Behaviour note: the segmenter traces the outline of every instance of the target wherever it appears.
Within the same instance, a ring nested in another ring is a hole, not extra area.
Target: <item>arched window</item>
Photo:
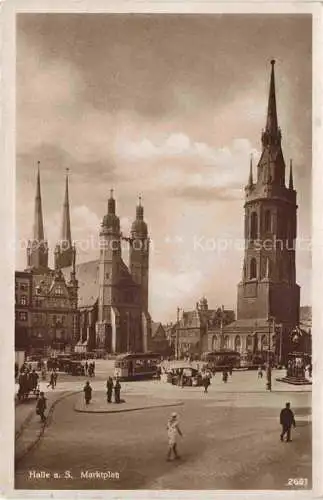
[[[256,212],[252,212],[251,214],[250,221],[250,239],[254,240],[255,239],[257,238],[258,234],[258,217]]]
[[[262,335],[261,340],[261,351],[265,350],[265,349],[267,346],[267,337],[266,335]]]
[[[212,349],[214,352],[217,348],[217,336],[215,335],[213,335],[212,340]]]
[[[239,335],[236,335],[235,339],[234,346],[235,351],[240,351],[241,345],[241,339]]]
[[[257,277],[257,263],[255,258],[252,258],[250,262],[250,270],[249,275],[250,279],[256,279]]]
[[[229,336],[225,336],[224,341],[224,347],[225,349],[229,348]]]
[[[246,339],[246,350],[248,351],[252,351],[253,349],[253,339],[251,335],[248,335]]]
[[[265,213],[264,220],[265,232],[271,232],[271,214],[270,210],[266,210]]]

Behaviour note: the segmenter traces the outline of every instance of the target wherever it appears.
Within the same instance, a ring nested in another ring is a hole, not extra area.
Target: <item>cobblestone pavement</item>
[[[254,372],[245,372],[233,375],[226,387],[216,375],[206,396],[201,388],[181,388],[158,382],[122,383],[122,397],[141,398],[140,394],[155,396],[159,398],[181,400],[184,405],[174,408],[179,415],[184,436],[179,445],[182,459],[174,462],[166,462],[167,438],[165,426],[172,408],[153,408],[149,410],[114,414],[92,414],[75,412],[74,407],[80,400],[80,394],[64,399],[56,405],[50,424],[36,447],[19,462],[16,469],[16,488],[41,489],[254,489],[288,489],[288,478],[302,478],[307,480],[307,488],[311,487],[311,420],[310,416],[311,394],[308,390],[300,391],[283,383],[284,389],[267,393],[264,388],[264,381],[258,381]],[[297,424],[291,443],[281,443],[279,439],[280,426],[278,422],[279,410],[289,400],[295,412]],[[84,380],[63,382],[55,390],[58,395],[66,390],[82,389]],[[99,400],[105,400],[104,384],[102,380],[93,380],[94,395]],[[36,472],[48,472],[52,475],[45,480],[34,477]],[[241,395],[241,386],[248,391]],[[106,476],[96,478],[100,472]],[[60,475],[55,479],[54,472]]]

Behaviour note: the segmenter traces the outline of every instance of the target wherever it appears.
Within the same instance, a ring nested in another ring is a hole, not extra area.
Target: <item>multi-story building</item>
[[[48,246],[44,236],[44,231],[39,166],[38,164],[34,222],[33,229],[33,239],[29,242],[27,250],[27,268],[23,271],[16,271],[15,276],[15,343],[17,348],[31,352],[36,349],[48,351],[62,351],[73,347],[78,329],[78,313],[77,309],[78,293],[78,284],[75,272],[75,264],[76,250],[72,245],[69,221],[68,186],[68,179],[66,175],[66,182],[61,241],[59,242],[55,252],[55,257],[58,253],[58,249],[62,249],[61,256],[68,255],[71,266],[71,272],[65,279],[60,266],[61,262],[55,258],[55,269],[50,269],[48,265]]]
[[[120,230],[120,220],[116,213],[116,203],[111,190],[107,213],[103,218],[100,230],[100,256],[98,260],[81,263],[76,266],[79,288],[80,332],[76,350],[90,350],[97,349],[108,352],[119,353],[130,351],[137,352],[149,350],[149,344],[151,337],[151,320],[148,309],[149,251],[149,241],[147,225],[144,219],[144,210],[140,198],[136,211],[136,217],[132,225],[130,237],[124,237]],[[129,269],[122,258],[122,241],[130,245],[130,263]],[[64,274],[68,275],[70,268],[63,268]]]
[[[281,358],[285,358],[291,347],[291,331],[299,324],[300,288],[296,282],[295,251],[295,244],[297,233],[297,211],[296,194],[293,181],[292,162],[290,162],[289,182],[287,187],[285,181],[285,163],[281,146],[282,136],[277,117],[274,67],[275,61],[271,61],[271,72],[266,125],[261,137],[262,151],[258,165],[256,178],[254,181],[252,162],[251,163],[248,183],[245,189],[245,227],[244,231],[245,245],[242,279],[238,286],[237,320],[223,329],[221,333],[223,345],[239,351],[273,351]]]

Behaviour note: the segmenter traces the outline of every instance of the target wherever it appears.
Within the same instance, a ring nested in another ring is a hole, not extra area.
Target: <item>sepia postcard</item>
[[[1,490],[7,497],[74,497],[135,498],[139,497],[206,498],[254,494],[282,498],[308,498],[322,494],[319,471],[322,464],[320,326],[320,265],[323,255],[318,237],[322,230],[320,192],[322,187],[318,132],[320,117],[318,43],[315,35],[320,21],[320,7],[310,3],[270,4],[177,2],[62,3],[3,2],[3,45],[2,120],[6,189],[1,202],[2,227],[11,246],[5,245],[2,261],[3,366],[4,424]]]

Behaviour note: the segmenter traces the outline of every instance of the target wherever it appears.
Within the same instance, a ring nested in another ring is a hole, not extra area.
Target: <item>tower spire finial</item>
[[[289,189],[292,190],[294,189],[293,178],[293,170],[292,159],[290,159],[290,168],[289,185]]]
[[[72,247],[71,231],[70,222],[69,198],[69,191],[68,178],[69,168],[66,168],[65,188],[65,192],[63,208],[62,228],[61,233],[61,241],[65,243],[65,245],[69,245],[69,247]]]
[[[275,61],[273,58],[271,61],[271,72],[270,83],[268,103],[267,113],[266,128],[266,132],[275,135],[278,131],[278,127],[277,110],[276,103],[275,80],[275,73],[274,71]]]
[[[33,239],[37,241],[43,241],[44,239],[43,217],[42,212],[41,188],[40,185],[40,160],[37,163],[37,182],[36,186],[35,209],[34,223],[33,232]]]
[[[112,187],[110,190],[110,199],[113,199],[114,190]]]
[[[250,157],[250,167],[249,176],[248,185],[251,186],[253,185],[253,155],[251,152]]]

